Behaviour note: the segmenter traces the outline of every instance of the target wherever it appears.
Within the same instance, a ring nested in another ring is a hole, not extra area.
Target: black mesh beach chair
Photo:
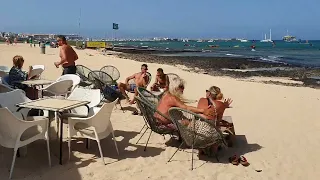
[[[192,112],[182,109],[173,107],[169,109],[169,115],[172,120],[176,126],[183,140],[183,141],[179,147],[174,153],[168,161],[169,162],[177,152],[184,143],[188,146],[192,148],[192,152],[191,171],[193,168],[193,149],[200,149],[205,151],[208,155],[212,155],[209,153],[213,153],[217,160],[219,160],[216,154],[212,149],[212,145],[227,147],[227,144],[224,139],[222,132],[215,126],[214,122],[206,119]],[[189,125],[185,125],[187,120],[189,121]]]
[[[95,78],[99,79],[102,82],[104,83],[102,84],[109,85],[113,84],[113,80],[111,76],[108,74],[102,71],[98,71],[96,70],[91,72],[90,72],[88,76],[89,81],[93,83],[95,82]]]
[[[141,139],[148,129],[150,129],[150,133],[144,149],[145,152],[152,132],[154,132],[163,136],[167,134],[172,135],[177,135],[179,138],[179,135],[176,128],[169,127],[164,125],[160,124],[155,116],[154,116],[156,113],[164,118],[169,120],[169,117],[166,116],[161,113],[162,112],[157,111],[155,106],[149,102],[146,101],[139,97],[136,97],[136,100],[138,104],[141,109],[142,114],[144,118],[147,123],[147,127],[146,129],[141,136],[138,141]]]
[[[103,97],[103,101],[104,100],[108,102],[112,102],[118,99],[118,104],[119,104],[122,111],[124,112],[124,110],[121,104],[121,100],[125,99],[125,97],[118,91],[114,89],[110,86],[108,84],[104,84],[99,78],[95,78],[94,83],[94,87],[98,89],[100,89],[100,91]]]
[[[90,87],[92,84],[93,83],[89,81],[89,73],[93,71],[91,70],[85,66],[81,65],[76,65],[76,74],[78,74],[81,80],[79,84],[79,86],[84,87]]]
[[[103,67],[99,70],[108,74],[112,77],[113,81],[113,84],[117,84],[117,80],[120,78],[120,74],[119,70],[115,67],[110,65],[108,65]]]

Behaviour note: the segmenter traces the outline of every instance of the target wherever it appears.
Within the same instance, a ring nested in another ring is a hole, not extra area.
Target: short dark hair
[[[14,66],[20,69],[21,69],[24,62],[24,58],[21,56],[19,55],[17,55],[13,57],[13,62]]]
[[[142,64],[141,67],[146,67],[144,68],[148,69],[148,65],[146,64]]]
[[[163,73],[163,69],[162,68],[158,68],[157,71],[158,72],[159,72]]]
[[[57,37],[63,41],[66,41],[66,37],[63,35],[58,35]]]

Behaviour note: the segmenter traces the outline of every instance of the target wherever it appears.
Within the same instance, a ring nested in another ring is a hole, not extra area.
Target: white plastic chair
[[[1,78],[2,85],[3,84],[4,84],[8,86],[10,86],[9,83],[9,75],[7,75]]]
[[[73,85],[71,91],[71,92],[79,85],[80,81],[81,80],[79,76],[72,74],[65,74],[67,75],[63,75],[59,77],[56,81],[67,80],[71,80],[73,81]]]
[[[99,105],[101,101],[100,94],[101,94],[99,89],[89,89],[79,88],[75,88],[68,98],[68,99],[73,100],[85,101],[89,101],[90,102],[87,106],[91,109],[98,106]],[[87,107],[82,106],[71,110],[71,113],[76,115],[81,116],[87,117],[89,115]],[[68,115],[64,113],[64,115]]]
[[[0,79],[8,75],[8,72],[0,70]]]
[[[0,83],[0,93],[3,93],[13,91],[14,89],[4,84]]]
[[[113,139],[117,153],[119,154],[117,144],[115,139],[114,132],[112,124],[110,120],[111,114],[116,103],[117,103],[118,99],[116,99],[116,100],[110,103],[104,103],[101,108],[94,108],[94,115],[90,117],[86,118],[74,118],[72,117],[68,119],[69,128],[68,137],[69,154],[69,158],[70,160],[71,150],[71,137],[76,136],[81,136],[90,139],[94,140],[97,142],[100,153],[100,155],[104,164],[105,164],[100,142],[100,140],[105,138],[111,133],[112,133]]]
[[[54,82],[47,86],[41,89],[40,90],[49,92],[55,96],[66,96],[69,92],[73,85],[73,81],[71,80],[60,80],[62,81],[58,81]]]
[[[48,135],[47,131],[48,127],[48,119],[41,117],[33,117],[31,120],[33,121],[24,121],[19,119],[10,112],[8,108],[0,108],[0,145],[7,148],[13,148],[14,150],[12,163],[10,173],[9,179],[11,179],[14,167],[17,152],[18,148],[25,146],[37,140],[41,139],[45,139],[47,142],[48,158],[49,162],[49,166],[51,166],[50,149]],[[32,128],[34,127],[38,127],[42,127],[40,132],[38,128]]]
[[[23,90],[17,89],[15,89],[15,90],[4,93],[0,93],[0,104],[2,107],[6,107],[13,113],[18,117],[16,118],[24,119],[24,121],[27,117],[28,113],[30,109],[24,108],[17,112],[18,107],[15,105],[19,103],[27,102],[31,101],[25,94]]]
[[[71,88],[72,88],[73,82],[72,80],[60,80],[62,81],[57,81],[39,90],[42,90],[48,92],[52,94],[57,98],[59,96],[64,96],[64,98],[67,98],[67,94],[69,93]],[[59,126],[58,115],[56,111],[55,114],[55,120],[57,124],[57,135],[59,131]]]

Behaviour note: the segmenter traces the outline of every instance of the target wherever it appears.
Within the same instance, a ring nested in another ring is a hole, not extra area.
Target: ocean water
[[[272,43],[263,43],[259,41],[254,42],[254,41],[243,42],[237,41],[227,41],[205,42],[201,42],[191,41],[187,42],[167,41],[124,41],[122,42],[113,42],[114,45],[121,46],[126,46],[138,48],[144,48],[160,50],[166,50],[170,51],[177,50],[188,50],[201,51],[199,52],[186,52],[171,54],[161,54],[161,56],[193,56],[216,57],[234,57],[253,58],[260,61],[264,61],[282,63],[290,64],[299,66],[310,67],[320,67],[320,41],[302,41],[301,43],[295,42],[273,41],[275,42],[274,46]],[[251,45],[255,45],[255,51],[252,51]]]

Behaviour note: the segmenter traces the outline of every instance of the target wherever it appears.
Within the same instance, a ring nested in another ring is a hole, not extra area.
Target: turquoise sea
[[[194,56],[217,57],[234,57],[253,58],[257,60],[290,64],[298,66],[311,67],[320,67],[320,40],[312,41],[290,42],[278,41],[274,41],[274,44],[265,42],[255,41],[242,42],[238,41],[226,41],[218,40],[220,41],[208,42],[202,42],[190,41],[188,42],[174,41],[116,41],[112,43],[117,46],[140,48],[171,51],[180,50],[187,50],[198,51],[196,52],[182,52],[171,54],[160,54],[163,56]],[[253,51],[251,46],[255,46],[255,51]]]

